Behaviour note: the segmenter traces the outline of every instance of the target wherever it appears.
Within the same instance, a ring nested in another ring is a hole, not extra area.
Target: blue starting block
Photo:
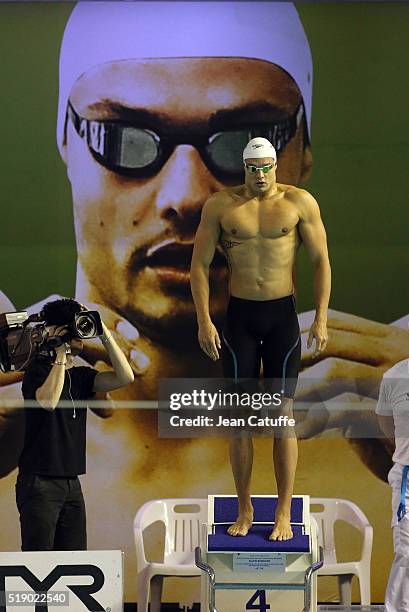
[[[286,541],[272,541],[268,539],[274,526],[274,519],[278,496],[253,496],[254,520],[253,525],[246,536],[230,536],[227,532],[228,527],[236,520],[238,513],[238,501],[236,496],[208,496],[208,521],[202,528],[200,546],[195,550],[196,565],[203,571],[201,586],[201,610],[213,612],[244,612],[251,610],[278,612],[317,612],[316,572],[322,565],[322,552],[318,548],[316,523],[309,511],[309,496],[293,496],[291,510],[291,525],[294,537]]]

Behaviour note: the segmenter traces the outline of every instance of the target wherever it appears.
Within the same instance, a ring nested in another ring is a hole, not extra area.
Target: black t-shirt
[[[74,406],[64,407],[58,405],[54,411],[45,410],[35,400],[35,394],[37,389],[42,386],[52,367],[48,359],[38,357],[33,360],[25,373],[22,386],[22,390],[25,400],[32,400],[25,409],[25,437],[24,446],[19,461],[19,467],[21,472],[60,477],[71,477],[86,473],[86,423],[87,409],[83,407],[75,407],[75,401],[88,399],[94,396],[93,389],[94,381],[97,371],[90,367],[73,367],[66,370],[64,385],[60,399],[68,402]]]

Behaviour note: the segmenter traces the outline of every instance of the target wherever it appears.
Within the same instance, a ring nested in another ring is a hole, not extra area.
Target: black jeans
[[[87,546],[85,506],[80,483],[78,477],[72,478],[59,478],[29,474],[19,473],[16,484],[16,500],[20,518],[22,545],[22,551],[79,550],[85,550]]]

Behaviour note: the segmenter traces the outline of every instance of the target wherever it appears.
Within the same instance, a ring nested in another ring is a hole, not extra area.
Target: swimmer
[[[258,379],[262,364],[264,379],[272,379],[283,399],[279,412],[292,418],[293,401],[300,364],[301,343],[296,309],[294,280],[296,259],[300,244],[304,244],[314,270],[314,292],[316,313],[308,338],[308,349],[315,342],[314,353],[318,355],[325,349],[327,342],[327,314],[331,283],[331,274],[325,231],[316,199],[305,190],[276,181],[277,153],[270,141],[259,136],[249,141],[243,152],[245,185],[227,188],[212,195],[204,205],[194,245],[191,268],[191,287],[197,315],[199,344],[209,358],[216,361],[221,354],[225,378]],[[287,540],[293,536],[290,521],[290,511],[298,453],[297,441],[293,430],[289,427],[274,436],[273,459],[278,492],[278,501],[274,526],[270,540]],[[230,459],[238,497],[239,511],[237,520],[227,531],[232,536],[245,536],[251,526],[253,518],[250,490],[253,456],[252,434],[244,430],[239,437],[232,438],[230,444]],[[230,298],[223,330],[220,335],[211,319],[209,311],[209,269],[218,245],[223,248],[230,269]],[[304,110],[300,103],[283,123],[281,144],[290,137]]]

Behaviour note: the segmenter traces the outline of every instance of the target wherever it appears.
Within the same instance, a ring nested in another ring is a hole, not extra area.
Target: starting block
[[[201,589],[201,610],[212,612],[244,612],[251,610],[278,612],[317,612],[317,587],[316,572],[322,565],[322,550],[318,549],[316,523],[309,510],[309,496],[293,496],[291,508],[291,524],[294,537],[286,541],[270,541],[268,538],[273,528],[278,496],[252,496],[254,515],[253,525],[246,536],[230,536],[227,532],[228,527],[236,520],[238,512],[238,501],[236,496],[219,495],[208,497],[208,522],[202,526],[200,545],[195,551],[196,565],[202,570]]]

